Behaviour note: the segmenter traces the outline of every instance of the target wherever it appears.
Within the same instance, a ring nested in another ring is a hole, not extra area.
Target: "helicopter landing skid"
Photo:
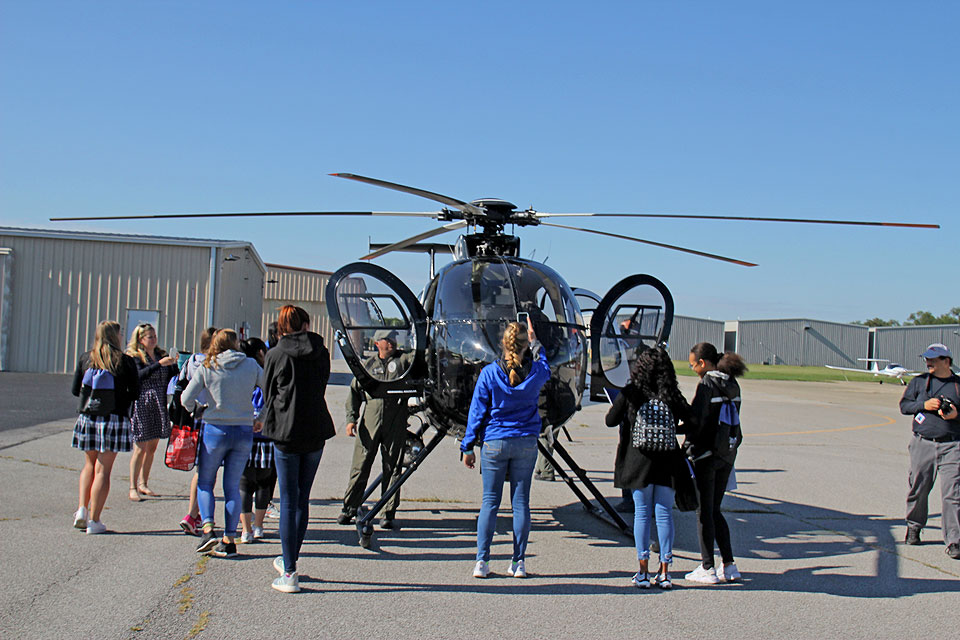
[[[446,430],[438,430],[426,445],[421,449],[398,479],[384,491],[379,501],[368,510],[362,506],[357,510],[356,525],[360,547],[369,548],[373,534],[373,521],[386,504],[389,499],[398,492],[406,480],[413,474],[423,461],[437,446],[446,434]],[[366,496],[373,492],[377,480],[368,489]]]
[[[594,505],[591,501],[575,483],[574,479],[565,472],[542,442],[538,441],[538,447],[541,453],[549,462],[567,485],[579,499],[588,513],[617,528],[626,535],[632,537],[633,533],[632,529],[599,491],[583,470],[563,447],[558,442],[554,441],[554,451],[560,455],[584,486],[593,494],[600,506]]]

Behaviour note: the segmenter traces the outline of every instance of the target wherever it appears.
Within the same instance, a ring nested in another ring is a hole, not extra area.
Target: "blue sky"
[[[642,245],[555,229],[522,229],[522,252],[557,268],[571,284],[603,292],[623,276],[640,271],[658,276],[673,290],[678,313],[719,319],[793,317],[846,321],[877,316],[901,319],[921,308],[941,314],[958,302],[945,293],[957,276],[925,263],[956,256],[956,206],[960,192],[959,4],[883,2],[496,2],[474,3],[428,2],[2,2],[0,6],[0,220],[7,225],[252,240],[265,261],[332,270],[366,253],[367,240],[390,242],[432,228],[431,220],[391,219],[49,223],[49,216],[185,212],[311,210],[436,210],[427,200],[330,177],[328,172],[351,172],[418,186],[466,200],[495,196],[542,211],[670,212],[940,223],[942,231],[814,227],[726,222],[583,220],[582,225],[760,262],[752,270]],[[401,253],[376,260],[418,289],[426,280],[426,257]]]

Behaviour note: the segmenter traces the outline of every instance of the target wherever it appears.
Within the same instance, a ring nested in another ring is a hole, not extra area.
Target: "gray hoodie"
[[[254,418],[252,395],[256,387],[263,388],[263,371],[255,360],[238,351],[228,350],[218,355],[215,367],[198,366],[182,396],[181,401],[186,410],[193,410],[196,401],[202,390],[206,389],[209,396],[208,406],[203,415],[203,421],[220,426],[252,425]]]

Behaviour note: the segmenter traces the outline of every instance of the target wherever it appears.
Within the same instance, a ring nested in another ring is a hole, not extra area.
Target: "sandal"
[[[129,499],[134,502],[138,502],[143,501],[139,493],[135,487],[131,487],[129,490]]]
[[[138,487],[138,491],[141,495],[151,497],[156,497],[159,495],[148,488],[146,484],[140,484]]]

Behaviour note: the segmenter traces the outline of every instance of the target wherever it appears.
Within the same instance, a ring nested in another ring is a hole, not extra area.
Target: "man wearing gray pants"
[[[952,353],[944,344],[934,343],[922,355],[925,359],[928,372],[917,376],[910,382],[900,402],[901,413],[914,416],[912,425],[913,435],[909,447],[910,459],[909,492],[907,498],[907,521],[906,544],[915,545],[920,543],[920,534],[928,518],[928,496],[938,475],[940,475],[942,507],[942,531],[947,554],[952,558],[960,560],[960,412],[960,380],[952,371]]]

